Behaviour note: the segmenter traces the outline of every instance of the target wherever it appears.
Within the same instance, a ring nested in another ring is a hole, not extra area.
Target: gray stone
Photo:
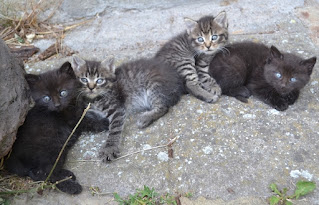
[[[25,72],[23,62],[12,55],[4,41],[0,39],[0,106],[0,157],[6,155],[11,148],[16,138],[16,134],[18,127],[22,125],[29,108],[31,100],[28,85],[24,77]]]

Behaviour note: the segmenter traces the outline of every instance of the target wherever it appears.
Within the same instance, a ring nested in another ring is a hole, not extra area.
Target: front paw
[[[212,93],[212,94],[217,96],[220,97],[222,93],[222,90],[218,84],[213,84],[215,85],[211,87],[210,93]]]
[[[82,186],[77,182],[72,180],[68,180],[57,184],[56,186],[60,191],[73,195],[80,194],[82,191]]]
[[[279,99],[277,100],[275,101],[277,102],[272,103],[272,105],[275,109],[279,111],[283,111],[287,109],[289,107],[288,103],[284,100],[283,99]]]
[[[210,94],[206,97],[205,101],[209,103],[214,103],[220,98],[222,91],[220,87],[216,84],[215,83],[214,87],[213,87],[209,90],[211,91],[207,93]]]
[[[103,118],[106,118],[105,112],[104,114],[102,111],[96,109],[92,109],[92,108],[88,110],[86,114],[86,117],[89,118],[96,120],[96,119],[99,120]]]
[[[101,160],[106,163],[107,162],[109,162],[115,159],[120,155],[120,151],[118,146],[110,143],[107,143],[101,151],[100,150],[99,157],[103,159]]]
[[[290,105],[294,104],[297,99],[298,99],[299,95],[299,91],[296,91],[289,93],[285,98],[288,104]]]
[[[212,88],[214,87],[216,83],[215,80],[210,77],[208,77],[200,79],[200,83],[202,88],[209,92],[211,92]]]

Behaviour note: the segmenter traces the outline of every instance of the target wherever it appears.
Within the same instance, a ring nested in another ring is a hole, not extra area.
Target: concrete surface
[[[319,66],[317,62],[310,82],[302,91],[299,100],[285,112],[279,112],[262,103],[254,98],[250,99],[248,104],[244,104],[232,98],[224,96],[215,104],[207,104],[187,95],[163,117],[147,129],[138,130],[132,117],[128,119],[123,134],[122,155],[143,149],[168,143],[171,138],[178,137],[177,141],[173,144],[174,158],[168,158],[166,148],[156,149],[129,156],[109,164],[101,163],[97,157],[98,150],[106,137],[106,133],[98,134],[87,134],[82,137],[69,154],[66,166],[76,174],[78,180],[84,187],[83,193],[76,197],[52,191],[41,196],[22,195],[15,198],[12,204],[115,204],[111,193],[116,192],[125,197],[146,185],[161,193],[193,193],[192,199],[183,198],[183,204],[267,204],[267,198],[272,195],[268,185],[274,182],[281,188],[286,187],[293,191],[296,181],[303,179],[319,182],[319,129],[318,122],[319,100]],[[141,57],[152,56],[164,42],[185,29],[183,20],[185,16],[197,19],[203,15],[216,14],[222,10],[227,11],[231,41],[252,40],[276,46],[283,51],[293,52],[305,57],[319,56],[318,30],[319,26],[318,17],[319,8],[318,1],[287,0],[279,1],[246,1],[242,0],[204,1],[149,1],[137,0],[133,1],[121,0],[102,4],[98,9],[84,12],[89,1],[78,4],[81,8],[74,7],[60,8],[59,13],[74,19],[93,16],[100,12],[93,21],[66,34],[64,44],[79,52],[79,55],[88,59],[100,59],[112,53],[117,59],[117,63]],[[69,58],[55,58],[44,62],[32,63],[27,64],[27,71],[35,73],[56,67]],[[319,187],[313,193],[294,203],[298,204],[319,204]],[[43,50],[51,44],[53,40],[44,40],[34,43]],[[92,196],[88,187],[97,187],[106,195]]]

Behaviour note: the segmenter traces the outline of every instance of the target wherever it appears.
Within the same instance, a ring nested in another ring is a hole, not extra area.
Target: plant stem
[[[68,137],[59,153],[59,154],[49,174],[44,182],[45,184],[48,181],[52,174],[62,154],[67,144],[72,136],[83,119],[90,107],[90,102],[87,107],[82,114],[82,115],[78,122],[74,128],[71,133]]]
[[[130,156],[141,152],[150,150],[155,149],[166,147],[168,147],[172,145],[177,139],[177,137],[173,138],[172,140],[170,140],[168,144],[158,146],[145,149],[136,151],[125,155],[119,157],[113,160],[114,161]]]

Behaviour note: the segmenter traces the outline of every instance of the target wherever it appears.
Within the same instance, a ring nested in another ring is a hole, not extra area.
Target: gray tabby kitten
[[[142,59],[124,64],[115,69],[113,62],[114,58],[109,58],[101,62],[91,61],[86,61],[74,55],[72,62],[72,66],[78,79],[82,85],[79,91],[80,93],[77,101],[86,107],[88,102],[92,102],[91,111],[104,117],[109,119],[109,135],[105,144],[100,152],[100,156],[104,162],[109,161],[119,156],[119,146],[125,118],[127,114],[136,113],[137,125],[140,128],[144,128],[168,112],[169,107],[174,105],[179,101],[180,97],[183,93],[183,86],[176,71],[170,67],[153,59]]]
[[[223,11],[215,17],[211,16],[206,16],[196,21],[186,18],[185,22],[188,30],[173,38],[168,42],[157,52],[156,57],[174,67],[182,78],[183,78],[187,91],[199,99],[211,103],[216,102],[221,94],[221,89],[214,79],[208,74],[209,64],[213,55],[216,51],[221,50],[228,40],[228,24],[225,11]]]

